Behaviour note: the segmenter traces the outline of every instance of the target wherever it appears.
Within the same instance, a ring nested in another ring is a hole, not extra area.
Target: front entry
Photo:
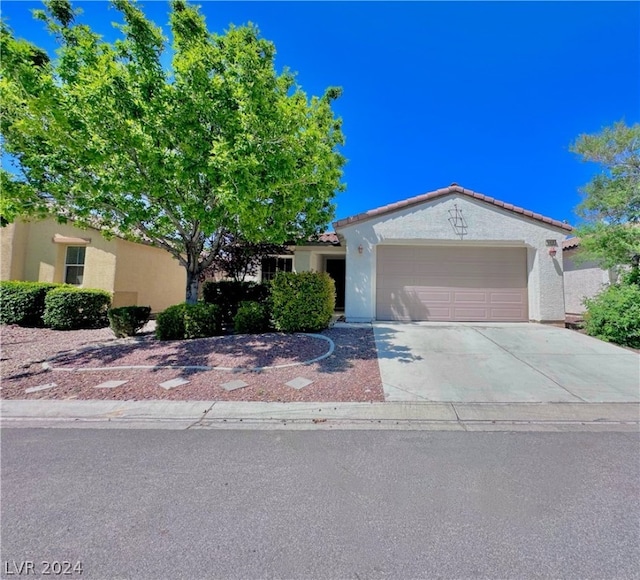
[[[336,294],[335,310],[344,310],[345,302],[345,276],[346,270],[345,266],[346,262],[344,258],[327,258],[325,262],[325,270],[335,282]]]

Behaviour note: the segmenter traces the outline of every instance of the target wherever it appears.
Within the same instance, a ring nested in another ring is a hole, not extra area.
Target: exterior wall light
[[[548,251],[549,254],[552,258],[556,256],[557,252],[557,248],[555,247],[550,247]]]
[[[363,247],[361,243],[358,247],[358,253],[361,254],[363,253]]]

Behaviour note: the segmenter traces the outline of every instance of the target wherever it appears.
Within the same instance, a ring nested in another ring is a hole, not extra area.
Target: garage
[[[376,319],[391,321],[528,321],[527,250],[523,247],[482,247],[378,245],[376,249]]]

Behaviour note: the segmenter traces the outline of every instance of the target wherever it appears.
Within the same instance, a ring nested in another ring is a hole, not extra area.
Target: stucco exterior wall
[[[318,245],[314,246],[300,246],[294,247],[294,271],[299,272],[310,271],[321,272],[325,270],[325,258],[338,257],[345,256],[345,248],[341,246],[323,245]]]
[[[129,305],[151,306],[153,312],[159,312],[172,305],[185,301],[186,283],[186,270],[169,253],[162,249],[118,239],[117,244],[117,266],[115,272],[114,294],[113,303],[114,307]]]
[[[580,262],[576,260],[576,255],[579,250],[577,249],[564,250],[564,276],[565,306],[567,314],[582,314],[585,310],[583,303],[583,299],[593,297],[601,291],[604,287],[612,282],[612,276],[610,271],[601,268],[597,263],[592,261],[586,262]]]
[[[0,229],[0,280],[23,280],[24,272],[25,253],[30,224],[18,221],[8,225]]]
[[[116,261],[116,241],[104,239],[97,230],[84,230],[69,224],[60,224],[52,219],[31,222],[16,222],[14,230],[11,255],[10,279],[62,283],[64,279],[66,248],[71,244],[57,243],[53,241],[55,235],[78,238],[90,238],[91,242],[86,247],[83,287],[102,289],[113,293]],[[5,267],[3,263],[3,279],[5,274]],[[3,239],[3,261],[4,263],[4,243]]]
[[[402,209],[396,212],[339,228],[338,232],[346,239],[346,318],[353,321],[372,321],[375,317],[376,247],[381,244],[414,244],[518,246],[527,248],[529,318],[534,321],[563,321],[565,316],[563,286],[563,274],[561,245],[567,233],[559,228],[529,219],[469,197],[452,194],[417,206]],[[555,257],[549,256],[546,239],[556,239],[559,249]],[[450,220],[458,207],[460,227],[454,227]],[[362,245],[362,255],[357,249]]]

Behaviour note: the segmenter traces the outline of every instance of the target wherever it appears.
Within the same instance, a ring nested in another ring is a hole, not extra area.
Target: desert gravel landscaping
[[[291,335],[276,333],[260,335],[236,335],[184,341],[157,341],[149,331],[136,338],[116,339],[110,329],[72,331],[26,328],[11,325],[2,327],[1,386],[0,397],[4,399],[204,400],[301,402],[384,401],[373,334],[370,328],[331,328],[320,334],[331,341],[309,335]],[[179,378],[190,382],[171,389],[163,389],[159,384]],[[94,388],[108,381],[127,381],[114,388]],[[53,383],[57,386],[26,394],[27,389]],[[222,385],[238,385],[238,380],[247,383],[246,387],[228,390]],[[305,362],[327,355],[333,341],[336,349],[328,356],[310,364]],[[296,379],[295,385],[312,382],[298,389],[285,384]],[[229,368],[234,370],[209,370],[212,368]],[[120,368],[116,367],[154,367],[150,368]],[[174,368],[191,366],[200,368]]]

